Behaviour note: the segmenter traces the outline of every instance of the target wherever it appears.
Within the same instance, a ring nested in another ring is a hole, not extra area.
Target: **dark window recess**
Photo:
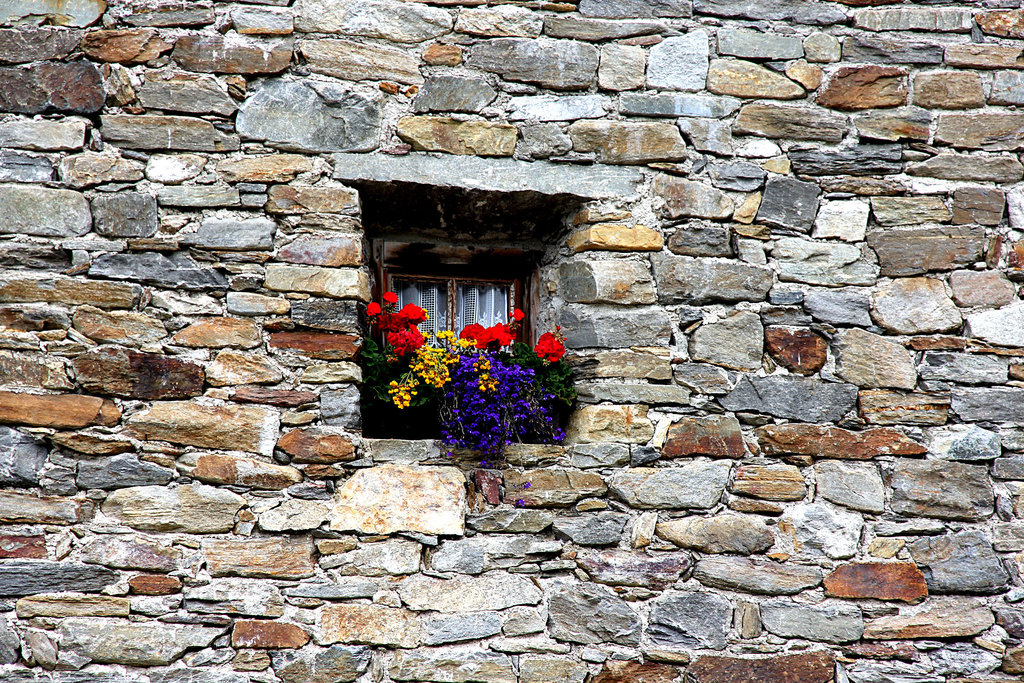
[[[527,313],[518,333],[518,340],[533,343],[534,329],[531,320],[538,288],[536,269],[541,253],[518,247],[467,245],[377,239],[372,244],[374,280],[373,299],[378,302],[385,291],[392,291],[399,295],[399,307],[412,303],[427,310],[430,319],[419,327],[432,336],[443,330],[451,330],[458,334],[465,326],[476,323],[486,326],[509,322],[514,307]],[[439,434],[439,425],[433,407],[400,409],[364,402],[363,415],[364,435],[376,438],[436,438]]]

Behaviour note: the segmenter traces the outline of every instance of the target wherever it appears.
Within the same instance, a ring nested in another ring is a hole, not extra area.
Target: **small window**
[[[419,306],[427,311],[429,319],[419,327],[433,337],[442,330],[451,330],[458,333],[467,326],[476,323],[486,327],[499,323],[508,323],[512,309],[516,306],[516,281],[492,281],[429,277],[394,276],[386,288],[397,293],[399,297],[399,307],[411,303]]]

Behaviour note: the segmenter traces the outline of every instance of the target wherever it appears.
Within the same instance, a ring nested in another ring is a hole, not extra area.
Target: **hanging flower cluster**
[[[524,441],[555,442],[563,438],[555,417],[559,403],[568,407],[575,398],[569,366],[562,360],[566,349],[559,330],[543,334],[534,348],[515,340],[525,314],[515,308],[511,324],[500,323],[487,327],[477,324],[467,325],[458,336],[448,330],[436,334],[437,345],[428,344],[429,335],[417,327],[428,318],[425,310],[410,303],[398,310],[398,296],[390,291],[383,296],[383,305],[371,302],[366,311],[380,344],[369,338],[361,353],[364,376],[364,399],[390,405],[402,410],[412,407],[433,407],[439,420],[441,436],[450,446],[477,450],[489,457],[499,456],[507,444]]]

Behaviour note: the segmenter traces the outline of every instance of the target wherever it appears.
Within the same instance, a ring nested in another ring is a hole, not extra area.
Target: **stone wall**
[[[848,683],[1014,680],[1024,669],[1024,300],[1024,112],[1024,12],[1017,1],[597,0],[488,3],[483,0],[251,0],[2,0],[0,16],[0,482],[0,680],[81,683],[409,682],[478,683]],[[360,314],[372,291],[364,226],[372,194],[393,210],[407,190],[517,207],[526,215],[555,215],[555,227],[530,233],[544,248],[537,326],[563,325],[582,397],[565,445],[511,448],[507,470],[481,470],[471,455],[446,457],[434,442],[362,439],[358,406]]]

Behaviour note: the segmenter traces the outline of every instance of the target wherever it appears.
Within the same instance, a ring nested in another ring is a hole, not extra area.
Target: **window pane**
[[[425,309],[429,319],[419,326],[421,330],[430,334],[433,342],[437,332],[447,328],[447,293],[445,284],[441,282],[418,281],[397,279],[393,282],[399,298],[399,308],[411,303]]]
[[[510,290],[508,286],[500,285],[466,284],[458,284],[457,289],[457,301],[456,330],[461,331],[465,326],[475,323],[488,327],[498,323],[508,323]]]

